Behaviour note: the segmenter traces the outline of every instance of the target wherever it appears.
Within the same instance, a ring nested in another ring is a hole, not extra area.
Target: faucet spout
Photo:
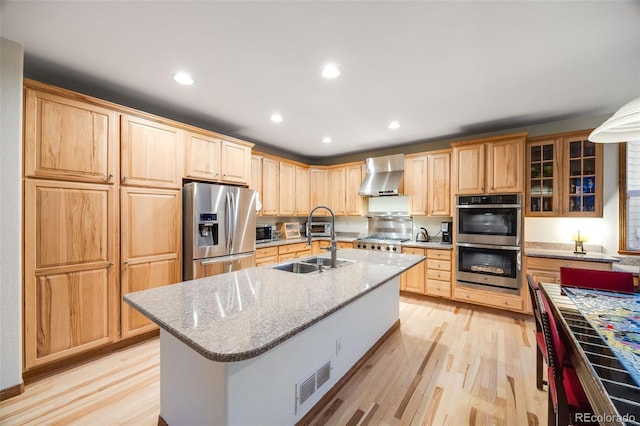
[[[331,254],[331,268],[335,268],[337,263],[337,244],[335,232],[335,215],[332,209],[327,206],[322,205],[318,205],[311,210],[309,214],[306,227],[307,239],[307,245],[311,245],[312,241],[311,231],[310,228],[312,220],[313,213],[317,210],[322,208],[327,210],[330,214],[331,218],[331,241],[330,245],[327,249]]]

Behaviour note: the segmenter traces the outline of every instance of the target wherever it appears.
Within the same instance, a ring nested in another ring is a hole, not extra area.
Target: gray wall
[[[21,45],[4,38],[0,38],[0,140],[1,144],[0,155],[0,337],[0,389],[3,390],[22,383],[22,283],[22,252],[21,248],[22,210],[22,185],[21,181],[22,167],[22,117],[23,49]]]

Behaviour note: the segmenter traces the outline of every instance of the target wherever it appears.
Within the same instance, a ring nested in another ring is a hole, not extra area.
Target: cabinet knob
[[[107,181],[109,181],[113,179],[114,175],[111,173],[109,173],[107,177]]]
[[[110,267],[114,266],[114,263],[113,262],[109,262],[108,265],[108,267]]]
[[[128,261],[124,261],[123,263],[124,265],[128,265],[130,263]]]
[[[123,176],[123,179],[121,180],[125,181],[129,178],[127,176]]]

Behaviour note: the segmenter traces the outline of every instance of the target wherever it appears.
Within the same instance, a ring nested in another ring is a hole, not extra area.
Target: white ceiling
[[[224,133],[308,157],[323,157],[572,118],[609,114],[640,94],[640,1],[449,2],[443,1],[244,2],[240,1],[1,1],[1,35],[25,46],[25,75]],[[329,61],[338,64],[343,74],[333,81],[321,77],[322,66]],[[180,87],[171,76],[181,70],[191,72],[196,84]],[[277,111],[285,117],[281,124],[272,123],[269,116]],[[401,127],[393,131],[386,127],[391,120],[399,120]],[[320,142],[325,135],[333,138],[331,145]]]

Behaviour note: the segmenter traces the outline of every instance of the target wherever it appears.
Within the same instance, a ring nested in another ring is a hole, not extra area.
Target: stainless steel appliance
[[[386,216],[372,216],[368,217],[368,236],[359,238],[353,242],[353,248],[383,251],[394,252],[401,253],[401,242],[411,240],[412,235],[413,219],[409,216],[400,216],[396,215]]]
[[[366,173],[358,193],[364,196],[379,196],[398,195],[398,192],[404,170],[404,154],[396,154],[386,156],[366,159]]]
[[[273,229],[271,225],[256,225],[256,243],[267,242],[269,242],[273,240]]]
[[[442,238],[441,242],[444,244],[448,244],[452,243],[452,239],[453,223],[452,221],[448,221],[446,222],[441,222],[441,232]]]
[[[512,293],[518,293],[521,285],[521,244],[522,210],[520,194],[506,194],[508,195],[457,196],[457,206],[456,249],[457,260],[456,281],[458,285],[483,288]]]
[[[304,228],[308,234],[305,236],[311,235],[312,237],[317,236],[331,236],[332,232],[332,227],[330,222],[307,222]]]
[[[254,190],[230,186],[192,182],[183,186],[183,280],[189,280],[255,266],[256,221],[255,216],[256,194]]]

